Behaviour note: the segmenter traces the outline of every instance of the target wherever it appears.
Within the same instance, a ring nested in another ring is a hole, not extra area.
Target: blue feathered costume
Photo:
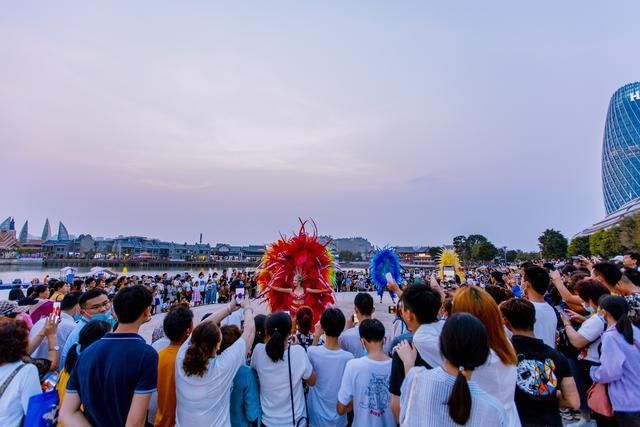
[[[402,277],[399,257],[393,249],[385,247],[385,248],[378,250],[374,255],[370,263],[370,278],[376,287],[378,295],[382,298],[387,283],[386,274],[390,273],[394,280],[400,285],[402,282]],[[389,291],[391,298],[395,300],[395,292]]]

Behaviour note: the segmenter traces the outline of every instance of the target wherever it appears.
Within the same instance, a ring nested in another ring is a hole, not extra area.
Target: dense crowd
[[[404,287],[390,281],[386,287],[399,296],[393,327],[387,327],[375,317],[375,303],[363,273],[347,272],[336,278],[339,290],[357,290],[351,313],[330,306],[315,320],[311,309],[303,306],[292,319],[286,311],[254,316],[249,298],[228,301],[235,287],[243,285],[249,296],[258,297],[253,275],[237,272],[219,275],[90,278],[69,283],[50,279],[46,284],[34,283],[24,295],[19,287],[11,291],[9,301],[0,301],[0,426],[18,426],[37,416],[54,418],[55,406],[59,406],[59,425],[70,426],[229,426],[458,426],[560,426],[566,423],[595,421],[598,426],[640,426],[640,255],[628,252],[619,263],[587,258],[468,269],[447,283],[422,272],[405,278]],[[166,311],[161,329],[150,346],[138,333],[141,326],[159,311]],[[191,307],[216,301],[226,305],[196,321]],[[51,393],[57,396],[48,413],[33,402]]]

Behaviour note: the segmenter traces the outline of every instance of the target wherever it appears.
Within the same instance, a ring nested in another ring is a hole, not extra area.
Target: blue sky
[[[619,86],[639,79],[640,1],[492,2],[357,1],[349,2],[112,2],[97,5],[80,2],[12,3],[0,14],[0,140],[5,186],[0,217],[15,216],[19,225],[29,218],[33,234],[38,234],[47,215],[53,223],[62,219],[71,233],[103,236],[138,234],[179,241],[195,241],[201,231],[209,242],[265,243],[295,229],[298,217],[313,217],[324,235],[368,237],[375,244],[443,244],[459,234],[482,233],[500,246],[534,249],[544,228],[557,228],[569,236],[604,217],[600,169],[602,134],[609,98]]]

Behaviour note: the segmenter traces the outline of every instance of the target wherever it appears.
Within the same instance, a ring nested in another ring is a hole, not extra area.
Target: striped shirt
[[[414,367],[409,372],[402,386],[400,406],[400,425],[414,427],[455,427],[459,425],[450,418],[447,403],[456,378],[439,367],[429,370],[422,367]],[[465,425],[477,427],[496,427],[505,426],[506,414],[502,404],[496,399],[485,392],[473,381],[468,381],[472,399],[472,405],[470,417]]]

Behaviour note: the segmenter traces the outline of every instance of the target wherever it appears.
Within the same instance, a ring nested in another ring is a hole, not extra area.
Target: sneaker
[[[559,410],[562,420],[567,421],[573,421],[575,420],[571,410],[570,408],[560,408]]]

